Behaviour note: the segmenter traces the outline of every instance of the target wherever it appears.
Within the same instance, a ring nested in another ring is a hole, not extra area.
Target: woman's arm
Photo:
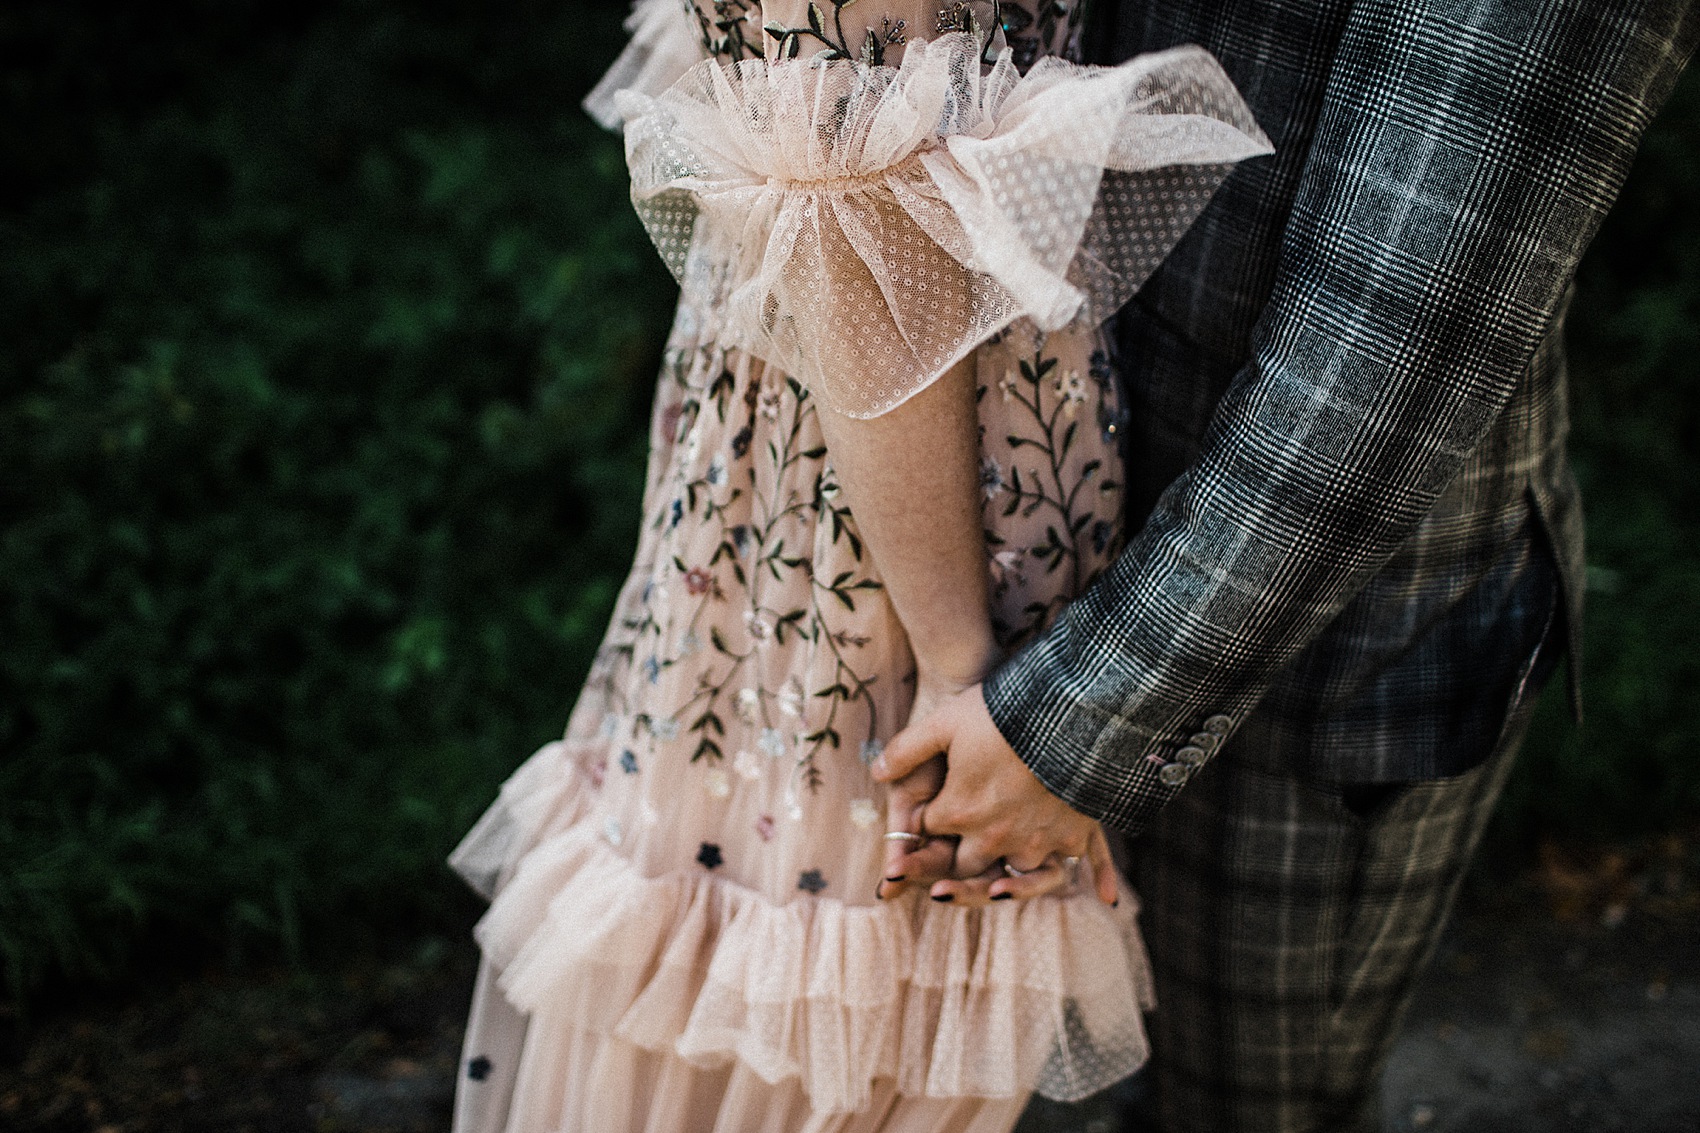
[[[940,695],[949,695],[978,682],[998,659],[990,620],[986,555],[980,507],[978,430],[972,362],[964,361],[891,412],[869,419],[852,418],[821,405],[819,413],[830,461],[915,654],[918,680],[916,716],[923,714]]]

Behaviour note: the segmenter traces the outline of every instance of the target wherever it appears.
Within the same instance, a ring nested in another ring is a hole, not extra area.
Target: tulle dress
[[[625,133],[635,204],[682,288],[656,394],[640,547],[600,653],[563,736],[526,760],[451,858],[455,868],[493,903],[475,931],[483,952],[457,1089],[456,1133],[1009,1129],[1032,1091],[1071,1100],[1106,1086],[1143,1062],[1150,981],[1130,896],[1110,909],[1089,891],[969,910],[911,895],[878,901],[885,797],[866,766],[906,719],[915,681],[909,645],[837,484],[816,416],[821,403],[862,418],[891,410],[965,356],[978,376],[984,516],[997,636],[1017,649],[1107,564],[1119,545],[1118,408],[1099,324],[1152,270],[1234,162],[1268,148],[1232,87],[1207,54],[1187,48],[1101,70],[1068,62],[1079,14],[1072,0],[979,5],[901,0],[639,1],[628,48],[588,106]]]

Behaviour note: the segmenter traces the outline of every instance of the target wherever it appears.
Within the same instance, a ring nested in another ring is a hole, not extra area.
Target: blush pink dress
[[[641,545],[601,651],[564,734],[517,769],[451,862],[492,904],[475,931],[483,952],[456,1097],[456,1133],[1008,1130],[1034,1090],[1069,1100],[1105,1087],[1143,1062],[1150,981],[1130,898],[1106,908],[1084,883],[1071,894],[968,910],[912,895],[878,901],[885,797],[866,765],[907,719],[915,671],[907,640],[837,485],[816,415],[820,403],[859,417],[890,411],[965,356],[979,378],[984,514],[997,634],[1014,650],[1110,562],[1119,542],[1118,408],[1099,324],[1160,261],[1234,162],[1267,145],[1215,62],[1188,48],[1102,70],[1069,63],[1079,14],[1073,0],[978,5],[901,0],[639,1],[630,46],[589,106],[625,132],[635,203],[682,288],[656,396]]]

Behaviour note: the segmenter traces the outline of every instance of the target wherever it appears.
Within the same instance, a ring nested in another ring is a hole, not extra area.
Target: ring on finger
[[[1005,875],[1009,877],[1016,878],[1024,877],[1036,871],[1038,867],[1032,870],[1025,870],[1015,867],[1006,860],[1002,864],[1002,869]]]
[[[903,831],[886,831],[883,836],[885,841],[902,841],[917,845],[923,844],[928,840],[924,835]]]

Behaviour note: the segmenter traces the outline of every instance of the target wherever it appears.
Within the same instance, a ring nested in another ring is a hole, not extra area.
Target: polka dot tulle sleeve
[[[975,34],[949,31],[930,42],[910,37],[896,67],[821,52],[813,57],[703,62],[658,97],[633,90],[620,94],[634,202],[659,250],[692,298],[727,307],[729,341],[788,372],[834,409],[859,418],[879,415],[904,402],[999,329],[1024,316],[1044,331],[1109,316],[1142,283],[1200,212],[1233,163],[1271,150],[1221,67],[1203,50],[1186,46],[1105,69],[1045,56],[1022,75],[1007,46],[990,63]]]

